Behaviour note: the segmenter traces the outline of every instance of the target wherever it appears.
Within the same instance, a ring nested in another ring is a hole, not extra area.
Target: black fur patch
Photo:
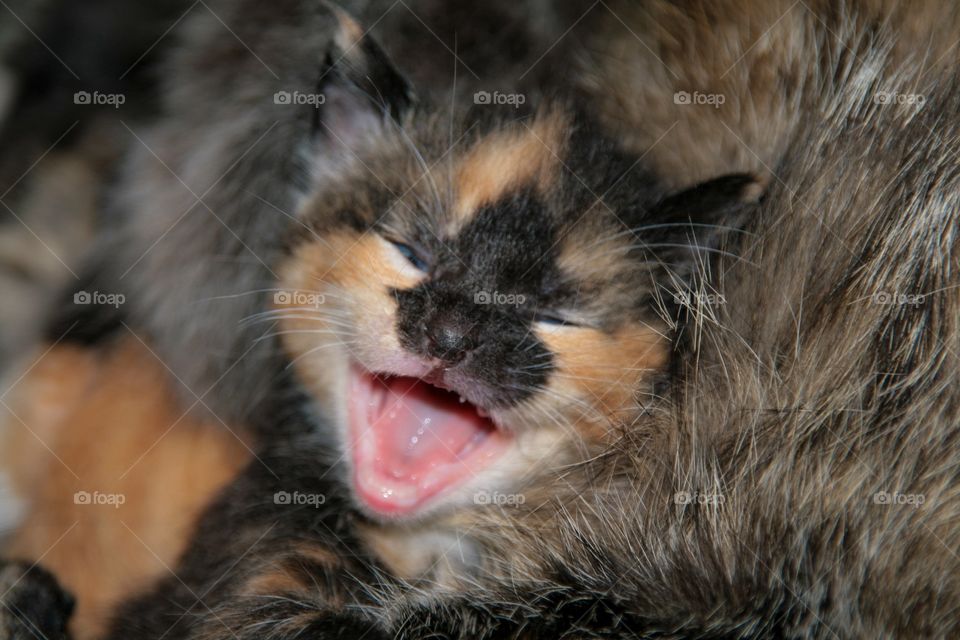
[[[66,640],[68,636],[66,627],[75,605],[74,597],[62,589],[54,577],[41,567],[21,562],[0,562],[0,636],[5,640],[33,640],[40,637],[49,640]]]
[[[482,388],[469,400],[484,406],[508,406],[519,402],[536,392],[548,379],[552,356],[532,330],[538,308],[549,304],[556,296],[561,285],[553,251],[531,251],[533,247],[549,248],[555,241],[555,227],[542,204],[531,191],[521,191],[498,203],[484,208],[448,243],[433,238],[432,253],[434,257],[427,279],[413,289],[393,291],[398,303],[397,329],[402,346],[420,356],[439,359],[448,370],[447,374],[479,384]]]
[[[108,340],[122,329],[126,316],[122,305],[113,305],[100,303],[96,293],[116,290],[118,288],[106,285],[107,279],[104,275],[105,270],[98,264],[90,263],[82,274],[81,280],[72,284],[60,293],[46,323],[43,336],[49,343],[62,342],[74,343],[84,346],[95,346]]]

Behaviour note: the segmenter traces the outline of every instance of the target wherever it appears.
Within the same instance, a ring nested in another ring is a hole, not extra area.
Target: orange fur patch
[[[568,122],[557,114],[547,114],[538,118],[526,129],[501,133],[485,138],[469,151],[457,168],[455,179],[458,200],[454,207],[454,228],[448,229],[448,233],[453,234],[480,208],[504,198],[510,191],[529,185],[545,193],[549,188],[553,172],[557,170],[562,155],[563,133]]]
[[[295,593],[304,589],[307,584],[304,580],[304,575],[299,571],[294,571],[284,565],[256,575],[249,579],[240,592],[244,597],[271,596],[281,596],[285,594]]]
[[[321,594],[317,591],[330,582],[319,577],[318,572],[328,571],[333,572],[341,569],[342,561],[328,549],[312,544],[302,543],[294,546],[293,550],[287,555],[272,559],[262,570],[253,574],[240,591],[244,596],[255,598],[260,597],[273,598],[284,596],[301,599],[307,601],[313,598],[323,597],[326,603],[333,607],[342,604],[339,594],[333,588]]]
[[[393,575],[413,583],[424,580],[428,581],[430,585],[445,588],[457,588],[464,567],[474,561],[468,534],[474,523],[469,517],[462,518],[460,514],[452,513],[442,518],[408,525],[372,524],[359,526],[357,530],[361,541]]]
[[[370,287],[372,283],[401,289],[413,287],[419,279],[403,273],[386,254],[391,249],[377,234],[370,232],[361,234],[342,231],[324,237],[324,243],[310,243],[303,246],[291,264],[292,272],[284,272],[284,281],[291,280],[293,284],[315,288],[318,281],[328,282],[343,288],[359,287]]]
[[[328,4],[333,12],[338,22],[339,29],[336,35],[337,43],[341,49],[349,54],[361,41],[364,36],[364,30],[356,21],[345,12],[337,7]]]
[[[584,414],[587,438],[603,437],[606,433],[605,429],[611,422],[616,423],[636,410],[635,394],[642,380],[663,368],[668,360],[669,342],[660,328],[641,325],[633,325],[624,328],[612,335],[588,329],[568,328],[540,332],[540,337],[556,357],[556,371],[551,378],[550,389],[562,396],[578,398],[597,408],[597,415]]]
[[[348,322],[356,333],[367,337],[361,344],[342,344],[359,360],[374,359],[381,353],[399,351],[394,324],[396,313],[396,300],[389,294],[388,287],[403,289],[413,287],[421,276],[403,268],[403,258],[388,253],[395,250],[380,237],[371,233],[359,235],[351,232],[339,232],[324,237],[324,243],[312,242],[302,245],[281,268],[281,285],[285,290],[326,297],[316,299],[320,303],[315,309],[303,308],[291,297],[295,310],[281,321],[285,346],[301,375],[320,396],[333,387],[335,374],[324,362],[320,351],[315,359],[298,357],[326,343],[336,344],[338,337],[316,331],[344,329],[338,323]],[[331,324],[324,320],[336,313]]]
[[[358,527],[359,537],[380,561],[389,568],[392,574],[407,580],[415,580],[422,577],[436,559],[437,548],[425,548],[424,539],[417,527],[411,530],[400,527],[370,525]]]
[[[564,234],[558,244],[557,265],[561,272],[575,275],[580,281],[602,283],[610,282],[621,269],[630,246],[636,241],[636,237],[624,227],[604,238],[586,237],[582,234]],[[602,209],[606,206],[599,202],[595,205],[595,209]],[[589,244],[589,250],[585,250],[585,244]],[[591,215],[585,212],[584,216]]]
[[[72,629],[77,639],[98,637],[117,602],[153,579],[164,576],[186,546],[198,515],[219,489],[232,479],[249,458],[248,449],[220,424],[184,414],[170,388],[169,374],[147,349],[131,338],[105,351],[95,352],[68,346],[56,347],[43,357],[14,390],[8,403],[20,419],[8,417],[5,465],[22,495],[30,502],[26,518],[5,549],[6,556],[42,561],[78,599]]]

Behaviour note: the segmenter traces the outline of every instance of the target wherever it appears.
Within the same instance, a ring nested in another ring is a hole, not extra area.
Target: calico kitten
[[[344,140],[351,126],[337,117],[369,117],[366,103],[335,104],[328,97],[351,88],[326,86],[322,123],[352,150],[343,158],[324,157],[317,190],[303,199],[289,255],[282,263],[274,310],[263,317],[274,321],[303,397],[284,392],[289,405],[258,459],[209,511],[173,579],[162,581],[149,596],[126,604],[110,637],[247,637],[378,638],[385,623],[358,613],[394,596],[406,601],[459,589],[500,561],[500,554],[473,542],[474,512],[508,509],[516,501],[547,505],[570,468],[607,450],[654,400],[654,384],[670,358],[672,329],[657,301],[685,283],[696,262],[719,240],[718,228],[738,224],[757,185],[742,175],[718,180],[672,197],[658,190],[652,178],[561,111],[544,111],[527,123],[505,123],[471,132],[463,152],[445,161],[448,118],[424,121],[402,114],[400,127],[376,117],[357,129],[374,134],[369,140]]]
[[[524,119],[504,110],[430,108],[420,99],[361,27],[337,11],[339,28],[317,91],[325,99],[311,114],[315,130],[300,148],[310,168],[310,180],[297,198],[269,310],[252,317],[272,324],[293,377],[285,380],[283,412],[271,415],[258,459],[208,514],[174,581],[163,581],[155,597],[128,605],[113,637],[158,637],[170,629],[172,611],[190,610],[200,592],[215,617],[182,615],[169,632],[178,637],[206,637],[219,633],[220,606],[237,634],[232,602],[264,602],[249,633],[298,634],[376,633],[371,623],[353,615],[355,608],[376,605],[378,589],[460,588],[498,558],[472,541],[470,512],[510,508],[503,500],[546,503],[570,468],[603,452],[653,404],[673,347],[675,295],[688,289],[692,275],[748,213],[759,189],[747,175],[720,178],[676,194],[664,190],[639,157],[625,154],[562,101],[545,103]],[[264,600],[283,595],[314,575],[332,620],[267,622],[277,612]],[[256,547],[231,576],[216,580],[254,542]],[[297,497],[315,499],[308,509]]]
[[[697,358],[683,360],[671,395],[627,429],[613,430],[599,454],[550,471],[540,466],[523,489],[525,504],[453,509],[456,486],[434,496],[401,491],[366,499],[356,480],[345,488],[316,466],[310,435],[272,444],[263,457],[280,478],[253,464],[209,512],[175,577],[126,607],[112,637],[158,637],[177,619],[173,634],[189,638],[332,637],[586,638],[955,637],[958,627],[957,507],[958,407],[954,381],[958,363],[957,217],[960,182],[956,169],[959,89],[951,61],[929,72],[924,60],[898,57],[900,23],[857,2],[824,8],[814,3],[772,18],[760,31],[783,23],[799,41],[816,43],[820,57],[807,63],[790,119],[761,119],[777,142],[774,185],[752,219],[753,240],[741,256],[717,264],[725,303],[696,316]],[[384,304],[418,308],[408,293],[427,288],[461,246],[439,249],[425,232],[396,225],[384,240],[359,245],[374,254],[394,292],[355,298],[354,270],[305,260],[302,246],[286,263],[284,293],[333,291],[340,315],[308,315],[344,342],[356,338],[334,322],[361,316],[375,323]],[[338,343],[325,340],[298,347],[308,325],[288,324],[284,338],[301,380],[340,382],[327,420],[349,443],[350,411],[364,408],[343,399],[367,394],[365,371],[350,372],[350,358],[375,372],[424,375],[407,367],[415,348],[461,366],[476,349],[430,339],[430,307],[418,314],[428,340],[415,340],[418,323],[371,324],[372,335],[405,357],[376,363],[369,345],[337,363]],[[445,507],[464,535],[429,573],[418,572],[448,541],[404,522],[416,512],[440,521]],[[328,498],[322,506],[288,509],[271,502],[269,492],[293,489]],[[927,99],[925,105],[878,102],[877,93],[901,90],[904,77]],[[370,219],[322,189],[324,203],[362,233]],[[398,465],[384,438],[371,448],[402,480],[414,464]],[[426,563],[412,550],[390,555],[404,531],[428,550]],[[749,24],[751,3],[731,3],[731,24]],[[334,354],[323,366],[309,367],[312,344]],[[560,362],[545,332],[531,317],[532,335]],[[475,289],[467,283],[428,294],[458,298]],[[791,64],[783,65],[771,86],[791,88]],[[708,13],[693,11],[686,17],[710,34]],[[754,49],[745,28],[734,57]],[[890,292],[912,292],[911,303],[891,303]],[[487,387],[504,382],[480,371],[473,374]],[[662,35],[662,46],[684,41],[682,32]],[[512,411],[492,404],[493,423]],[[710,68],[710,56],[690,63],[692,69]],[[304,416],[288,416],[294,424],[312,419],[309,402]],[[509,343],[511,317],[498,332]],[[585,317],[561,315],[561,321],[580,324]],[[258,550],[238,563],[238,550]],[[487,407],[482,396],[471,396],[473,406]],[[359,501],[368,519],[350,510]],[[305,212],[321,208],[307,197]],[[321,237],[331,227],[310,226]]]
[[[469,579],[490,557],[472,543],[465,513],[503,507],[502,500],[548,500],[550,488],[570,466],[599,454],[653,402],[671,354],[675,295],[686,290],[695,271],[743,220],[758,189],[748,176],[723,177],[680,192],[664,189],[638,156],[624,154],[564,100],[550,100],[528,110],[485,104],[431,107],[429,98],[418,96],[366,31],[343,12],[290,3],[301,14],[242,32],[243,40],[266,50],[291,43],[272,34],[305,23],[330,36],[326,48],[297,56],[314,59],[310,71],[296,70],[296,92],[309,91],[317,100],[300,106],[276,100],[284,84],[260,86],[250,81],[234,94],[197,72],[197,50],[218,49],[204,37],[208,16],[186,23],[187,45],[176,55],[170,116],[155,130],[133,160],[115,205],[130,208],[123,225],[104,241],[83,285],[88,290],[125,292],[128,303],[120,309],[92,305],[72,308],[51,333],[104,348],[128,331],[145,336],[187,385],[218,371],[230,376],[199,407],[254,426],[261,442],[257,463],[286,481],[267,485],[238,481],[230,502],[245,518],[224,517],[217,529],[237,536],[218,550],[237,559],[249,534],[260,535],[258,509],[277,515],[276,495],[297,495],[318,484],[336,532],[357,546],[322,545],[317,560],[363,557],[342,570],[356,576],[383,573],[389,581],[455,584]],[[201,178],[220,169],[215,151],[236,143],[240,129],[268,139],[253,154],[203,192]],[[194,199],[180,228],[169,178],[154,158],[189,141],[188,150],[174,165]],[[292,514],[276,532],[274,549],[251,557],[251,567],[275,563],[274,554],[303,538],[310,549],[318,545]],[[232,296],[247,300],[206,317],[195,303]],[[186,560],[180,576],[194,572],[206,591],[210,560]],[[244,348],[229,367],[214,361],[225,339]],[[217,121],[206,135],[214,150],[191,140],[200,119]],[[253,254],[249,261],[214,262],[238,243]],[[225,236],[218,213],[229,212],[233,239],[221,245],[210,238]],[[137,633],[149,635],[151,605],[138,614]],[[281,116],[276,138],[259,113]],[[197,348],[198,338],[212,335],[211,354]],[[240,589],[270,590],[268,577]],[[193,633],[188,618],[174,635]],[[270,211],[289,199],[289,212]],[[170,618],[157,609],[157,624]]]
[[[475,125],[467,119],[452,124],[462,147],[449,154],[445,117],[404,114],[402,100],[389,106],[401,119],[396,126],[371,113],[351,87],[324,85],[328,101],[320,111],[322,149],[315,188],[297,207],[300,228],[278,270],[280,278],[274,314],[282,344],[300,381],[336,429],[338,447],[349,468],[359,506],[380,518],[422,517],[442,505],[469,505],[478,491],[512,494],[546,465],[565,465],[590,454],[587,443],[608,437],[611,425],[631,423],[638,415],[637,393],[652,397],[651,381],[666,367],[671,343],[663,298],[684,285],[696,261],[716,246],[724,228],[737,225],[754,182],[745,177],[724,178],[672,197],[658,189],[652,176],[573,116],[548,106],[527,121]]]
[[[513,106],[427,107],[363,28],[337,8],[326,16],[335,22],[329,50],[318,54],[316,101],[290,109],[312,128],[283,150],[287,167],[244,185],[244,175],[230,175],[218,199],[240,190],[256,197],[262,211],[244,224],[242,244],[272,248],[254,256],[275,278],[266,297],[258,289],[235,294],[272,304],[273,311],[228,317],[223,306],[215,319],[238,328],[247,345],[229,378],[202,403],[216,412],[223,406],[242,423],[259,423],[264,439],[274,438],[273,412],[288,407],[290,388],[310,394],[310,408],[332,424],[333,442],[351,478],[358,507],[376,518],[418,520],[445,506],[470,506],[478,492],[515,494],[543,468],[555,469],[592,455],[591,444],[605,440],[616,425],[632,423],[642,410],[637,397],[654,397],[653,382],[668,362],[674,295],[685,291],[697,266],[741,220],[758,186],[747,176],[724,177],[676,194],[663,189],[637,156],[626,155],[562,100],[550,101],[522,117]],[[91,289],[126,286],[126,320],[95,304],[63,319],[56,329],[73,326],[69,337],[95,339],[128,321],[158,341],[161,356],[175,364],[189,358],[194,371],[208,366],[202,352],[171,347],[166,337],[209,331],[206,317],[186,325],[172,325],[172,305],[198,299],[233,274],[232,287],[254,282],[240,273],[249,266],[222,266],[214,281],[182,281],[170,291],[144,279],[166,266],[178,273],[214,265],[184,263],[179,252],[165,256],[139,236],[154,224],[151,180],[132,172],[119,202],[135,194],[141,199],[130,222],[99,253],[107,259],[144,250],[145,269],[133,268],[125,285],[100,263],[91,272]],[[284,188],[295,193],[290,214],[266,216],[271,204],[257,180],[277,194],[284,172],[294,172]],[[182,239],[201,261],[212,261],[199,235]],[[186,118],[163,125],[182,133]],[[278,336],[280,351],[262,351]],[[235,289],[222,288],[216,297],[229,298]],[[183,223],[194,229],[202,221],[191,218]]]

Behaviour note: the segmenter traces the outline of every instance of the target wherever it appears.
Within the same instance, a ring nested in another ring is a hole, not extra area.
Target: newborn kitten
[[[677,194],[661,186],[639,156],[625,154],[564,99],[548,100],[525,111],[476,99],[477,104],[434,106],[419,96],[365,29],[338,8],[319,13],[300,7],[330,38],[310,94],[281,107],[310,125],[299,139],[287,138],[285,169],[262,163],[225,176],[216,192],[222,216],[240,215],[228,196],[253,194],[261,209],[223,230],[220,218],[191,216],[167,229],[159,242],[151,232],[166,226],[173,203],[141,156],[131,164],[117,203],[133,210],[89,270],[90,290],[125,291],[125,306],[75,306],[57,328],[72,327],[67,336],[95,340],[117,328],[121,320],[157,340],[160,357],[193,389],[191,373],[176,364],[188,359],[193,369],[217,370],[216,351],[192,343],[218,321],[217,335],[235,335],[244,349],[203,403],[224,420],[261,425],[264,439],[276,435],[274,412],[288,410],[291,389],[306,396],[310,410],[322,417],[360,509],[379,520],[414,519],[474,503],[477,491],[516,493],[539,472],[582,460],[618,426],[635,420],[668,362],[677,296],[685,294],[692,275],[741,218],[759,188],[749,176],[725,176]],[[270,276],[269,287],[237,291],[237,286],[254,285],[255,260],[218,261],[236,240],[247,248],[269,242],[268,249],[254,254]],[[165,121],[160,130],[185,140],[192,123],[185,117]],[[201,85],[202,76],[184,56],[180,51],[182,85]],[[284,188],[292,194],[289,213],[276,214],[270,199]],[[134,263],[119,275],[114,250]],[[208,160],[204,149],[182,165]],[[238,308],[229,298],[253,301]],[[235,127],[249,114],[237,110]],[[210,315],[197,306],[214,302]]]
[[[136,334],[187,390],[184,409],[257,432],[257,471],[269,469],[269,479],[242,477],[231,489],[229,514],[215,506],[194,543],[202,553],[241,563],[239,588],[270,596],[285,589],[259,573],[297,542],[334,563],[357,554],[365,559],[345,564],[330,601],[362,603],[377,571],[401,581],[453,586],[470,579],[495,556],[472,539],[473,516],[529,500],[531,506],[554,498],[553,486],[576,464],[596,457],[646,410],[662,387],[673,341],[676,300],[731,227],[737,227],[757,189],[750,177],[728,176],[679,193],[664,187],[638,155],[625,154],[566,99],[539,100],[537,91],[454,91],[450,103],[436,85],[418,94],[363,27],[339,10],[286,0],[262,23],[247,3],[224,3],[214,8],[263,59],[255,58],[206,11],[185,21],[165,75],[165,116],[149,131],[132,130],[135,150],[111,202],[112,223],[77,289],[122,296],[123,305],[70,303],[49,335],[103,349]],[[334,540],[294,514],[304,497],[337,517]],[[256,514],[263,508],[280,520],[264,550],[247,548],[264,531]],[[207,559],[190,557],[177,572],[210,587]],[[91,453],[102,465],[110,447]],[[260,65],[276,71],[276,84]]]
[[[614,425],[631,423],[642,409],[637,396],[650,398],[650,383],[667,363],[671,342],[663,297],[683,287],[698,258],[715,247],[726,225],[735,224],[752,181],[744,176],[720,179],[670,198],[638,163],[559,107],[544,107],[530,120],[479,123],[466,118],[406,112],[403,93],[388,97],[399,121],[383,120],[361,90],[346,76],[322,87],[328,101],[319,109],[317,179],[297,207],[298,229],[278,270],[280,282],[269,321],[278,321],[280,340],[301,382],[333,425],[359,506],[372,515],[388,519],[419,517],[445,506],[471,504],[477,491],[514,493],[541,468],[569,464],[589,454],[589,443],[602,440]],[[449,125],[462,142],[451,151]]]
[[[245,320],[271,323],[286,364],[277,395],[285,404],[282,414],[272,415],[259,459],[210,512],[178,574],[191,586],[164,582],[160,599],[131,603],[114,637],[153,637],[152,624],[170,626],[169,606],[190,608],[190,592],[211,589],[219,571],[243,556],[243,563],[222,588],[233,597],[269,597],[284,593],[301,578],[317,579],[332,611],[373,603],[377,584],[456,586],[491,560],[470,538],[470,513],[503,508],[507,501],[545,501],[570,467],[599,454],[652,404],[673,348],[675,296],[686,291],[693,275],[744,217],[759,188],[749,176],[726,176],[678,193],[664,189],[638,156],[624,154],[563,101],[547,101],[524,118],[511,109],[434,107],[419,98],[365,31],[344,13],[334,11],[339,26],[312,104],[303,107],[314,127],[297,151],[310,171],[298,192],[270,296],[271,308]],[[216,636],[215,621],[184,615],[173,632],[176,637]],[[269,607],[242,624],[269,626]],[[291,636],[307,630],[286,619]]]

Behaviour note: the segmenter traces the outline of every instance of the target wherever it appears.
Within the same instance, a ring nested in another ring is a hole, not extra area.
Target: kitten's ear
[[[740,232],[763,193],[765,187],[756,177],[743,174],[733,174],[711,180],[665,198],[655,208],[653,216],[654,220],[648,242],[654,248],[658,258],[675,274],[685,278],[713,252],[720,250],[732,234]]]
[[[415,102],[415,97],[411,86],[397,70],[377,42],[351,17],[341,9],[328,5],[338,24],[330,47],[325,56],[316,92],[323,98],[315,109],[312,122],[314,139],[335,151],[339,146],[350,150],[367,139],[375,137],[393,122],[398,124]]]

